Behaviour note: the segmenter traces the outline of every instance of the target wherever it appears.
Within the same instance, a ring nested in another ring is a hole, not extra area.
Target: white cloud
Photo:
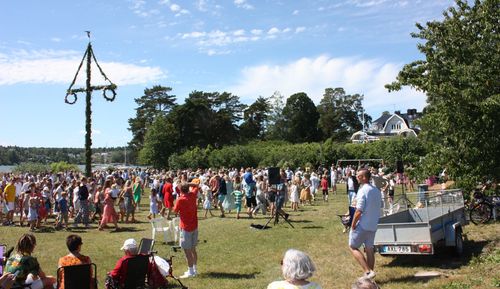
[[[298,27],[295,29],[295,33],[300,33],[306,30],[306,28],[304,27]]]
[[[324,55],[314,58],[304,58],[282,65],[269,65],[265,64],[244,68],[241,72],[241,78],[237,83],[227,89],[245,99],[253,100],[258,96],[270,96],[277,90],[287,97],[298,92],[305,92],[317,105],[322,97],[325,88],[343,87],[349,95],[357,93],[365,95],[363,105],[374,116],[384,110],[392,110],[392,105],[398,105],[403,108],[414,107],[421,110],[425,104],[425,94],[407,89],[398,92],[388,93],[384,86],[394,80],[402,65],[394,63],[386,63],[380,60],[374,59],[348,58],[334,58]]]
[[[80,52],[72,51],[46,50],[19,50],[9,55],[5,54],[0,54],[0,85],[11,85],[21,83],[53,83],[70,84],[75,74],[82,57]],[[99,63],[106,74],[117,86],[124,85],[143,84],[158,80],[166,77],[166,72],[162,71],[159,67],[145,66],[140,66],[132,64],[116,62],[107,62],[101,59]],[[92,84],[105,84],[104,80],[96,67],[92,67],[92,78],[95,82]],[[84,85],[85,71],[82,67],[77,81],[79,86]]]
[[[186,33],[182,34],[182,39],[193,38],[199,38],[205,36],[206,34],[207,33],[203,32],[193,31],[195,32]]]
[[[299,10],[294,10],[292,13],[292,15],[298,15],[299,14]]]
[[[244,29],[240,29],[233,32],[234,37],[235,36],[241,36],[245,34],[245,30]]]
[[[181,7],[177,4],[173,4],[170,6],[170,10],[173,12],[177,12],[181,10]]]
[[[207,1],[205,0],[197,0],[195,3],[196,8],[200,11],[204,12],[207,11]]]
[[[267,33],[270,35],[279,33],[281,31],[277,28],[275,27],[271,27],[273,28],[269,29]]]
[[[53,37],[50,39],[53,43],[54,42],[58,43],[62,41],[62,39],[57,37]]]
[[[263,31],[259,29],[252,29],[251,32],[253,35],[261,35]]]
[[[253,9],[254,7],[245,0],[234,0],[234,4],[239,8],[241,8],[249,10]]]
[[[371,7],[380,5],[388,1],[386,0],[349,0],[348,2],[351,4],[355,5],[357,7]]]
[[[284,33],[287,33],[291,31],[291,28],[288,27],[284,29],[283,30],[282,32]]]

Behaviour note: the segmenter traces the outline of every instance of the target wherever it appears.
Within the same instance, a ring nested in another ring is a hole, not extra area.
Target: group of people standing
[[[135,213],[139,206],[144,190],[144,181],[138,176],[133,174],[126,180],[112,173],[101,174],[88,178],[72,172],[65,173],[36,175],[26,174],[11,174],[3,175],[0,187],[0,222],[5,226],[28,225],[33,231],[48,223],[48,217],[54,217],[53,225],[58,229],[68,227],[71,218],[73,227],[83,224],[87,229],[93,221],[98,223],[98,229],[104,229],[108,223],[113,223],[118,228],[117,221],[135,222]]]

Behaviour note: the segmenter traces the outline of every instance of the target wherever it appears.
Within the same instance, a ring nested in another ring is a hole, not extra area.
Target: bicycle
[[[489,197],[480,192],[475,192],[473,196],[474,197],[472,207],[470,207],[469,215],[470,221],[476,225],[483,224],[489,222],[493,217],[496,221],[497,215],[497,211],[500,206],[500,196],[493,196]]]

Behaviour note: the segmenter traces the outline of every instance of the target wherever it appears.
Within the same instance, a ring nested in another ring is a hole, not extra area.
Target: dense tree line
[[[175,153],[180,153],[195,147],[204,148],[209,146],[218,149],[228,145],[242,144],[256,140],[270,140],[297,143],[323,141],[329,138],[341,142],[348,140],[351,134],[360,129],[363,109],[361,104],[363,96],[357,94],[348,96],[342,88],[327,88],[320,105],[316,106],[308,95],[302,92],[291,95],[287,99],[278,92],[267,98],[260,96],[250,105],[241,104],[238,96],[228,93],[192,91],[182,104],[177,104],[173,95],[167,94],[173,89],[169,87],[156,86],[145,89],[144,95],[135,100],[137,104],[136,116],[129,120],[129,128],[134,136],[129,145],[138,152],[140,163],[160,168],[168,167],[168,157]],[[372,118],[366,115],[367,125]],[[334,118],[336,123],[330,123]]]
[[[48,148],[26,147],[28,148],[13,146],[0,146],[0,165],[16,165],[22,163],[33,163],[48,164],[60,162],[64,162],[72,164],[81,164],[85,162],[85,152],[84,148]],[[125,163],[125,147],[117,147],[115,148],[95,148],[92,150],[94,163]],[[133,152],[129,151],[127,158],[127,163],[135,163]]]

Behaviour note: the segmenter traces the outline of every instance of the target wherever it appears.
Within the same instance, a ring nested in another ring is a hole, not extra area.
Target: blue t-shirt
[[[377,230],[377,225],[380,217],[381,207],[382,202],[381,193],[379,189],[370,184],[364,184],[358,191],[356,198],[356,209],[361,211],[362,213],[360,220],[358,224],[364,230],[373,232]]]
[[[245,181],[246,184],[256,183],[255,182],[253,179],[253,176],[251,172],[246,172],[243,177]]]
[[[66,199],[62,198],[58,200],[58,207],[60,212],[63,213],[67,213],[68,211],[68,201]]]

